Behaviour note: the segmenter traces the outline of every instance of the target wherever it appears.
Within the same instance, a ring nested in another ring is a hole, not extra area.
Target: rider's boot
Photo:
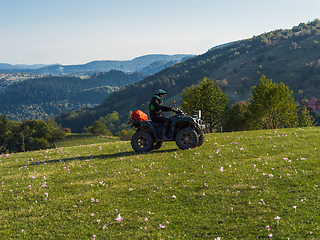
[[[168,130],[167,132],[167,127],[169,127],[167,122],[166,122],[163,129],[162,128],[160,139],[164,141],[169,140],[168,135],[167,137],[168,133],[167,135]]]

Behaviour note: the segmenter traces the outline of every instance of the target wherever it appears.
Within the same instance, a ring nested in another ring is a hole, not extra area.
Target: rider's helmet
[[[163,94],[167,94],[167,92],[165,92],[165,91],[161,89],[156,89],[158,90],[154,90],[154,95],[157,95],[158,96],[162,94],[163,96]]]

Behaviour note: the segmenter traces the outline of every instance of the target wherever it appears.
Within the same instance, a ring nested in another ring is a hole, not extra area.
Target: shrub
[[[122,129],[120,133],[120,137],[122,140],[126,140],[126,141],[130,140],[133,135],[135,132],[135,130],[131,129],[123,129],[123,131]]]
[[[111,132],[108,129],[106,125],[101,122],[101,121],[98,120],[94,122],[92,126],[87,128],[87,131],[91,134],[96,136],[105,135],[109,136],[113,136]]]

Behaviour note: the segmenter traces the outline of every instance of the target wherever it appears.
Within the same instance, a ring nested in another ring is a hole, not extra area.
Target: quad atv
[[[180,109],[177,114],[169,118],[169,122],[166,129],[164,129],[164,124],[159,123],[155,123],[149,120],[147,121],[134,121],[130,118],[128,123],[134,128],[136,129],[136,133],[132,136],[131,141],[131,145],[133,149],[137,152],[147,152],[147,151],[160,149],[163,145],[163,141],[175,141],[178,147],[183,150],[196,147],[202,145],[204,141],[204,134],[205,126],[202,120],[197,116],[189,116],[184,114]],[[162,132],[167,132],[167,136],[163,138]]]

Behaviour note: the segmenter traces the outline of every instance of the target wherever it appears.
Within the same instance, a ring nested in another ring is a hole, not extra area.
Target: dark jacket
[[[149,113],[151,120],[158,117],[162,117],[163,115],[163,111],[173,111],[173,109],[172,107],[164,106],[163,103],[162,99],[158,96],[155,95],[151,100],[149,107]]]

